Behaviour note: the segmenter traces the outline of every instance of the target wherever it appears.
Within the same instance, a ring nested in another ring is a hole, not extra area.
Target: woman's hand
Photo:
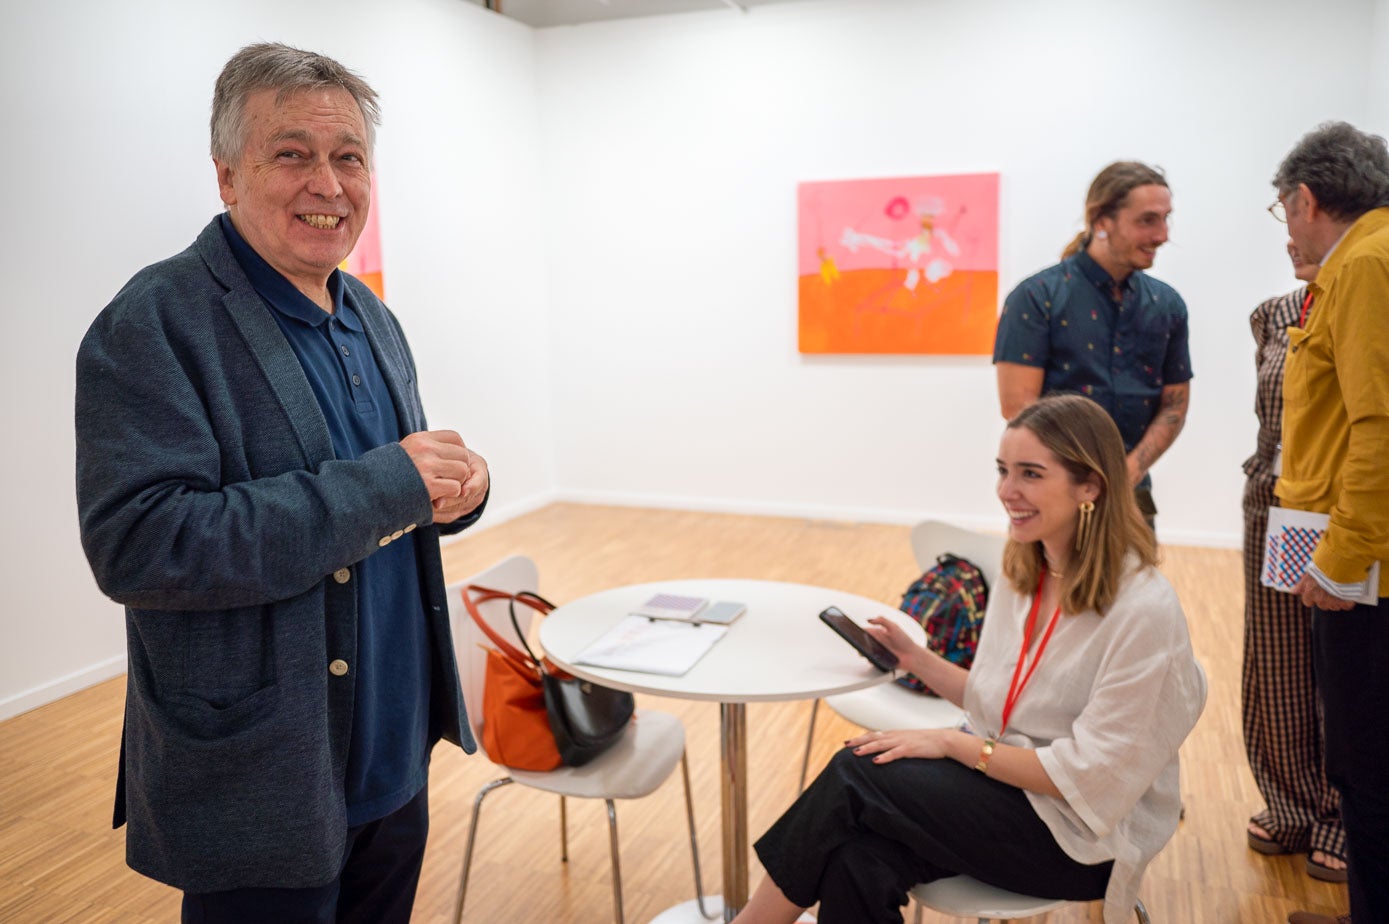
[[[896,622],[881,616],[876,616],[869,619],[865,630],[897,656],[900,664],[905,665],[916,660],[926,652],[924,646],[914,641]]]
[[[846,745],[858,756],[872,756],[874,763],[885,763],[908,757],[935,759],[951,757],[950,746],[953,736],[965,734],[954,729],[936,728],[932,729],[869,732],[847,741]]]
[[[962,706],[968,670],[948,661],[940,655],[914,640],[912,635],[894,621],[885,617],[877,616],[868,620],[866,631],[898,657],[898,669],[915,675],[930,687],[932,691],[956,706]],[[917,633],[916,638],[924,640],[924,635]]]

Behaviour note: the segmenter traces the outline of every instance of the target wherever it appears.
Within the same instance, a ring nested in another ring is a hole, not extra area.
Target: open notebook
[[[728,627],[649,618],[630,614],[578,653],[574,662],[591,666],[674,676],[684,675],[728,631]]]

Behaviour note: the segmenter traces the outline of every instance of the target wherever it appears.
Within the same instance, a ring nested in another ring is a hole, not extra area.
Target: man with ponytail
[[[1187,306],[1173,288],[1147,275],[1158,248],[1166,242],[1172,197],[1162,172],[1139,162],[1111,163],[1094,179],[1087,194],[1085,227],[1063,251],[1061,262],[1022,281],[1005,300],[994,347],[1001,412],[1009,420],[1044,393],[1077,392],[1097,401],[1117,423],[1125,447],[1128,478],[1150,527],[1156,512],[1148,470],[1175,440],[1185,423],[1192,374],[1188,346]]]

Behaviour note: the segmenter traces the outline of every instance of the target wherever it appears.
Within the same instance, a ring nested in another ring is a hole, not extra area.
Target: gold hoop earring
[[[1095,506],[1092,501],[1087,500],[1079,503],[1079,520],[1076,537],[1075,548],[1078,552],[1082,551],[1090,539],[1093,528],[1092,522]]]

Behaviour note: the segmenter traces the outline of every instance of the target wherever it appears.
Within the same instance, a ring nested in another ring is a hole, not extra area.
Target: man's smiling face
[[[365,224],[370,204],[370,177],[365,119],[352,95],[339,87],[294,92],[279,100],[277,90],[261,90],[248,96],[244,108],[245,145],[236,164],[215,160],[222,201],[227,204],[234,225],[254,250],[305,294],[321,304],[328,276],[350,253]]]
[[[1157,250],[1168,240],[1168,220],[1172,211],[1171,196],[1167,187],[1153,184],[1134,187],[1114,216],[1096,221],[1096,229],[1105,231],[1107,236],[1100,261],[1116,279],[1125,278],[1131,271],[1151,269]]]

